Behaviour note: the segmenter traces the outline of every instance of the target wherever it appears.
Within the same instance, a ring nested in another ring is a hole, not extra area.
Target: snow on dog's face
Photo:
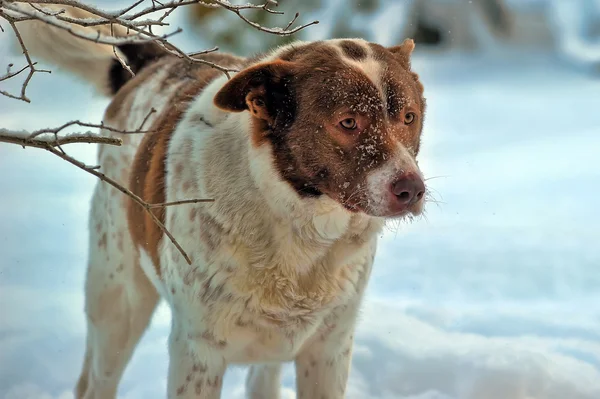
[[[422,86],[417,75],[410,70],[410,56],[414,46],[413,40],[407,40],[401,45],[389,48],[355,39],[347,39],[289,45],[279,50],[266,60],[244,69],[223,86],[215,97],[215,104],[222,109],[235,112],[248,111],[252,114],[252,144],[257,147],[268,145],[272,147],[273,161],[283,180],[289,183],[301,197],[329,196],[351,212],[362,212],[371,216],[390,217],[421,213],[425,186],[415,158],[418,153],[425,109]]]

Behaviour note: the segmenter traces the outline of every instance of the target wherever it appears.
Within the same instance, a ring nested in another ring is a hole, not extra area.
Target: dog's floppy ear
[[[217,107],[226,111],[237,112],[248,110],[255,116],[272,124],[282,110],[289,108],[291,99],[291,95],[289,81],[295,71],[295,64],[287,61],[277,60],[276,61],[263,63],[250,67],[238,73],[224,85],[214,97],[214,102]]]
[[[413,51],[415,47],[414,39],[405,39],[402,44],[388,48],[389,51],[396,55],[396,56],[400,61],[403,66],[408,70],[410,70],[410,58]]]

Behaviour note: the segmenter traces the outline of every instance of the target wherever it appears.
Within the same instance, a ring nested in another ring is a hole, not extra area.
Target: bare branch
[[[141,131],[142,131],[143,128],[147,121],[151,115],[157,112],[155,108],[151,108],[147,115],[144,118],[138,130]]]
[[[150,208],[160,208],[177,205],[188,204],[200,203],[209,202],[214,202],[214,199],[194,199],[192,200],[184,200],[169,202],[154,204],[149,205]]]
[[[117,50],[116,46],[113,45],[113,53],[115,57],[124,69],[128,71],[131,76],[134,78],[135,74],[126,62],[122,58],[118,53]],[[111,31],[111,35],[114,36],[114,28],[113,24],[110,25]]]
[[[0,77],[0,82],[11,78],[15,76],[28,69],[29,67],[29,65],[27,65],[22,68],[16,72],[11,72],[10,69],[13,65],[14,64],[9,64],[7,68],[7,73],[4,75]],[[33,65],[35,66],[37,63],[34,62]]]
[[[60,146],[76,143],[91,143],[121,146],[122,139],[103,136],[89,132],[69,135],[60,137],[55,133],[73,124],[88,125],[80,122],[71,122],[54,129],[43,129],[33,133],[29,133],[25,131],[13,131],[0,128],[0,142],[19,145],[23,147],[31,147],[44,149],[105,182],[129,197],[148,212],[153,221],[170,240],[190,265],[192,261],[175,238],[159,219],[152,210],[165,207],[179,205],[212,202],[212,199],[194,199],[152,204],[148,203],[130,190],[98,170],[101,166],[89,166],[68,155]]]
[[[35,69],[35,64],[31,59],[29,53],[17,28],[14,21],[8,20],[9,24],[13,30],[21,48],[24,56],[27,62],[27,66],[22,70],[11,76],[12,77],[16,75],[24,70],[29,69],[28,75],[25,79],[24,83],[22,84],[21,91],[19,96],[14,95],[0,89],[0,94],[15,99],[30,103],[30,99],[26,95],[26,90],[29,83],[35,72],[42,72],[51,73],[51,71],[39,69]],[[0,80],[5,80],[8,78],[4,78]]]
[[[33,147],[38,148],[57,147],[64,145],[77,143],[100,144],[113,145],[120,146],[122,143],[122,139],[102,136],[92,132],[86,132],[59,137],[52,132],[48,131],[36,136],[24,131],[13,131],[0,128],[0,142],[20,145],[23,147]]]
[[[149,131],[142,131],[141,128],[133,131],[114,128],[106,125],[103,123],[97,124],[82,122],[78,120],[74,120],[66,123],[58,127],[54,128],[46,128],[35,131],[31,133],[30,137],[33,138],[43,134],[57,134],[68,127],[75,126],[91,128],[105,129],[105,130],[116,133],[128,134],[145,133]]]

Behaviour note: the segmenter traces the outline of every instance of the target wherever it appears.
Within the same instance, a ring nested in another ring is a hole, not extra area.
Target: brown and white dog
[[[250,60],[227,54],[204,55],[206,60],[240,70],[230,78],[206,65],[187,63],[148,44],[121,46],[120,50],[137,74],[132,79],[115,58],[112,47],[83,41],[43,24],[28,22],[18,26],[32,52],[84,77],[114,98],[105,113],[104,124],[122,130],[137,130],[152,109],[145,135],[123,135],[123,147],[100,146],[98,158],[102,172],[122,182],[150,204],[197,198],[214,198],[214,203],[188,204],[155,209],[155,213],[192,259],[191,266],[141,207],[109,185],[99,182],[94,192],[90,218],[90,251],[86,284],[87,346],[83,368],[76,390],[76,398],[114,399],[119,380],[161,297],[168,302],[173,315],[169,345],[168,398],[219,398],[224,373],[229,364],[252,364],[246,383],[249,398],[279,398],[281,362],[295,361],[298,399],[344,398],[350,365],[355,323],[375,255],[377,240],[385,221],[422,213],[426,185],[417,164],[425,107],[423,87],[409,65],[413,41],[389,48],[359,39],[296,42]]]

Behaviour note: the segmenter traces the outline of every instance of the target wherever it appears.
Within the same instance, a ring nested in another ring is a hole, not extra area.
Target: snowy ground
[[[544,55],[486,57],[418,56],[413,67],[423,75],[429,104],[421,161],[439,204],[429,204],[426,219],[386,231],[383,236],[358,331],[348,398],[355,399],[598,399],[600,395],[600,216],[597,207],[600,196],[600,170],[598,166],[600,113],[600,81],[560,66],[553,58]],[[85,332],[82,293],[87,243],[87,215],[94,178],[41,151],[0,144],[0,399],[70,399],[83,354]],[[0,98],[0,127],[30,129],[59,124],[69,119],[98,120],[107,101],[93,97],[89,88],[59,75],[34,77],[30,93],[34,106]],[[120,396],[127,399],[164,398],[169,314],[163,306],[139,346],[122,383]],[[243,369],[231,369],[226,377],[224,398],[243,398]],[[95,147],[83,146],[71,150],[85,162],[94,162]],[[293,369],[289,366],[284,381],[287,398],[293,398]]]

